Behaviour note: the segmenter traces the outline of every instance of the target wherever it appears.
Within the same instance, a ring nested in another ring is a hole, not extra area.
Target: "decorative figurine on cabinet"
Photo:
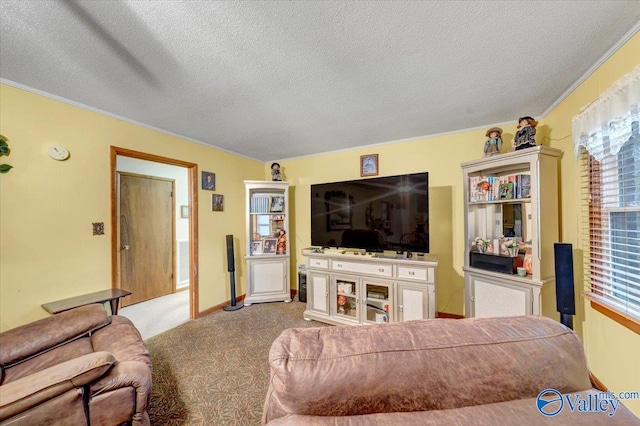
[[[286,247],[287,243],[286,238],[286,231],[280,229],[278,233],[277,242],[277,254],[286,254]]]
[[[279,163],[276,162],[272,163],[271,168],[272,181],[282,181],[282,177],[280,173],[280,167]]]
[[[484,157],[500,154],[500,152],[502,145],[502,141],[501,137],[503,130],[498,127],[493,127],[487,131],[486,136],[490,138],[485,142],[484,149]]]
[[[513,150],[520,150],[536,146],[535,137],[536,131],[535,127],[537,126],[538,122],[530,116],[525,116],[518,119],[518,130],[515,135],[514,140],[514,146]]]

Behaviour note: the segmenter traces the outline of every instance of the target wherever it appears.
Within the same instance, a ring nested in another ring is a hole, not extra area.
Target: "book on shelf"
[[[513,174],[515,175],[509,175],[507,178],[507,182],[512,184],[512,195],[511,199],[519,198],[518,197],[518,185],[517,183],[518,179],[518,175]]]
[[[520,191],[519,189],[518,198],[530,198],[531,194],[531,176],[527,174],[521,174],[519,175],[518,175],[520,180],[519,185]]]
[[[531,178],[529,174],[512,174],[514,175],[494,176],[469,176],[469,202],[480,202],[529,198],[531,187]]]
[[[500,185],[500,199],[504,199],[508,200],[510,199],[514,199],[514,183],[512,182],[505,182],[503,181]]]

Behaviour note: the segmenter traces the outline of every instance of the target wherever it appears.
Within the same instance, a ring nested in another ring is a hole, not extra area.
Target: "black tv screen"
[[[429,253],[429,217],[428,172],[420,173],[311,185],[311,242],[312,246],[355,248],[370,251],[397,250]]]

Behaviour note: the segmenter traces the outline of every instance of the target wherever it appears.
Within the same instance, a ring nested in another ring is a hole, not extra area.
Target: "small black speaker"
[[[565,318],[566,315],[575,315],[574,275],[572,249],[572,245],[568,243],[554,243],[555,270],[556,288],[556,295],[557,311],[561,314],[561,318]],[[564,321],[561,322],[566,325]]]
[[[233,235],[226,235],[227,260],[228,266],[228,272],[235,272],[234,252],[233,239]]]

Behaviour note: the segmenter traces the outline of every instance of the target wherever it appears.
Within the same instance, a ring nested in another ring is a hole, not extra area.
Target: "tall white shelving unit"
[[[248,306],[254,303],[280,301],[291,302],[289,268],[290,259],[289,210],[289,182],[265,181],[245,181],[246,195],[246,253],[245,260],[247,268],[247,290],[243,305]],[[286,243],[283,245],[280,238],[281,231],[285,232]]]
[[[522,315],[538,315],[555,316],[555,300],[554,242],[559,242],[558,161],[563,151],[543,146],[506,153],[468,162],[462,164],[464,184],[464,231],[465,317],[478,317]],[[493,271],[472,266],[470,260],[471,252],[476,250],[473,242],[476,237],[494,240],[505,234],[505,230],[519,232],[525,241],[530,241],[531,261],[531,273],[524,277],[513,274]],[[522,190],[528,180],[529,189],[521,193],[517,190],[507,198],[496,191],[479,188],[478,183],[508,182],[510,180],[521,183]]]

